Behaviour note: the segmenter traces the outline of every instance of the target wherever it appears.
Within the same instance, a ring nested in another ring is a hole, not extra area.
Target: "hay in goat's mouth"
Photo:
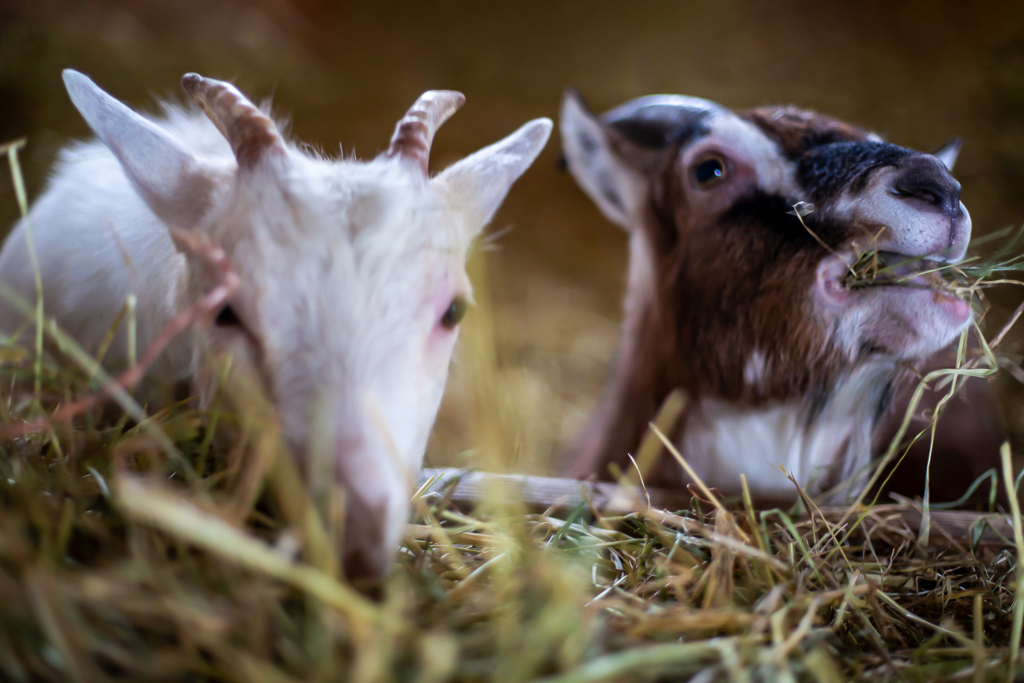
[[[878,251],[870,251],[862,254],[850,267],[842,282],[843,286],[849,289],[860,289],[883,286],[897,286],[945,291],[953,293],[959,290],[965,283],[965,277],[951,265],[923,258],[913,258],[900,254]]]
[[[971,241],[971,251],[987,244],[996,243],[997,249],[985,257],[974,254],[955,264],[936,261],[923,256],[915,257],[872,249],[861,251],[842,280],[843,286],[850,289],[861,289],[884,286],[897,286],[922,288],[943,291],[968,300],[973,292],[1005,281],[994,279],[1001,274],[1024,270],[1024,255],[1020,248],[1024,232],[1024,225],[1019,228],[1008,228]]]

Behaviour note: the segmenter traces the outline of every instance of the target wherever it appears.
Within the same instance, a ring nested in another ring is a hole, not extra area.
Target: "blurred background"
[[[957,134],[966,141],[956,170],[978,235],[1024,221],[1024,2],[969,3],[940,0],[844,3],[736,0],[712,2],[524,2],[349,3],[314,0],[210,1],[0,0],[0,142],[28,136],[23,158],[31,198],[39,195],[58,149],[89,131],[66,97],[59,71],[72,66],[133,107],[154,109],[155,98],[179,98],[179,77],[188,70],[233,81],[254,100],[273,96],[276,111],[291,118],[293,136],[324,150],[371,157],[386,148],[394,123],[424,89],[454,88],[467,94],[467,104],[442,130],[434,145],[433,168],[441,168],[538,116],[556,117],[563,87],[575,85],[598,112],[640,95],[669,92],[702,96],[736,109],[780,102],[809,107],[875,130],[893,143],[930,150]],[[601,216],[556,163],[560,143],[556,134],[536,164],[514,188],[471,264],[479,305],[467,320],[440,418],[427,458],[431,464],[468,464],[474,451],[486,451],[511,468],[538,473],[558,470],[558,452],[580,427],[600,392],[616,343],[626,262],[625,236]],[[9,181],[0,181],[0,238],[17,217]],[[1021,294],[1010,289],[992,293],[999,311],[1014,307]]]

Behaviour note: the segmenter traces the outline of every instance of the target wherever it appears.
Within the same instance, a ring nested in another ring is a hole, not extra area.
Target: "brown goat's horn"
[[[425,176],[428,172],[429,156],[432,141],[436,131],[466,100],[462,92],[439,90],[425,92],[417,100],[397,125],[386,156],[407,159],[414,162],[421,168]]]
[[[203,77],[195,73],[187,73],[181,79],[183,89],[203,110],[230,144],[240,168],[253,167],[267,152],[285,153],[285,145],[275,123],[246,98],[239,90],[229,83]]]

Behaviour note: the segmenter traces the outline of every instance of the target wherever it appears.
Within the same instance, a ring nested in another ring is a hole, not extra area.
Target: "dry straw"
[[[1021,525],[1015,498],[1010,513],[964,516],[907,501],[876,506],[863,499],[843,509],[821,508],[805,495],[795,509],[756,511],[748,498],[732,503],[704,487],[672,503],[631,471],[612,489],[539,479],[549,493],[531,499],[532,480],[485,479],[483,503],[474,504],[453,479],[427,481],[415,494],[412,519],[395,571],[371,598],[343,581],[335,560],[343,522],[342,491],[309,492],[282,444],[273,411],[238,382],[222,382],[224,402],[202,412],[189,400],[151,415],[131,395],[138,373],[113,379],[101,371],[101,353],[90,356],[45,318],[39,301],[22,301],[29,344],[8,339],[0,348],[2,451],[0,458],[0,679],[14,681],[208,680],[213,681],[502,681],[572,682],[660,680],[963,680],[1014,678],[1022,620]],[[961,377],[994,373],[999,335],[977,358],[963,354],[961,368],[926,378],[955,390]],[[665,445],[685,464],[662,436],[683,406],[678,395],[662,412],[637,457],[641,469]],[[479,372],[494,372],[493,359],[484,352],[469,360]],[[500,451],[501,424],[477,426]],[[219,447],[213,432],[233,430],[232,447]],[[141,370],[155,351],[139,354]],[[1013,482],[1007,450],[1005,482]],[[16,169],[15,147],[4,148]],[[17,196],[25,195],[16,171]],[[887,458],[901,455],[897,442]]]

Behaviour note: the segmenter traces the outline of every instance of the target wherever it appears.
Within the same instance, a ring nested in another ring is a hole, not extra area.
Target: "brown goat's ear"
[[[628,228],[645,198],[652,175],[656,172],[667,153],[674,154],[691,140],[706,124],[708,116],[725,110],[719,105],[703,99],[678,95],[655,95],[634,99],[598,117],[589,112],[577,93],[569,89],[563,100],[561,123],[563,146],[568,167],[573,176],[609,219]]]
[[[568,89],[563,99],[560,122],[563,149],[568,169],[580,186],[596,204],[608,219],[628,229],[647,189],[647,181],[642,171],[633,164],[619,134],[607,128],[597,117],[590,113],[576,92]]]
[[[939,159],[945,166],[947,170],[952,171],[963,144],[961,137],[955,137],[935,150],[930,153]]]

